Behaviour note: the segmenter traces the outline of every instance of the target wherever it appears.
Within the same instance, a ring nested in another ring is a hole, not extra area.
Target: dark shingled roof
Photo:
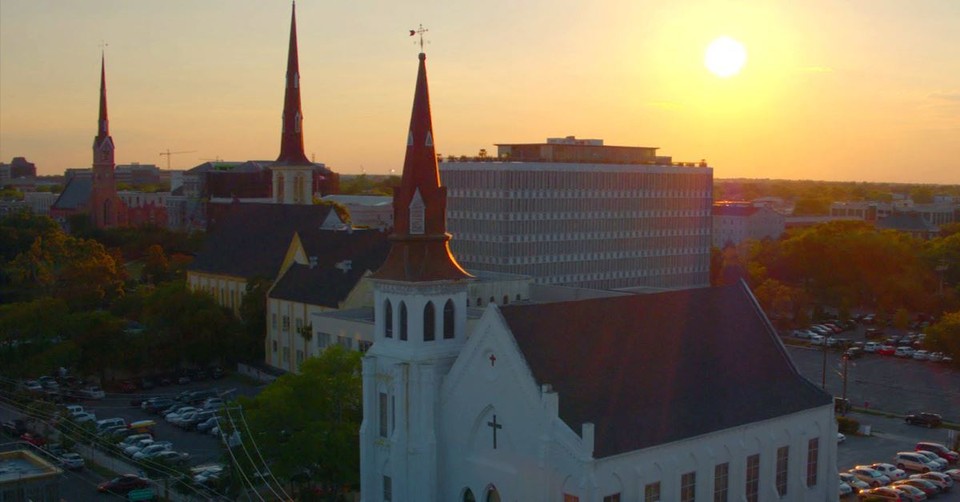
[[[389,250],[389,241],[386,233],[375,230],[355,230],[351,232],[327,230],[307,236],[300,237],[308,256],[316,256],[316,266],[294,264],[284,274],[270,292],[270,297],[273,298],[335,308],[346,298],[367,271],[375,271],[384,261]],[[342,265],[345,260],[350,260],[349,268]]]
[[[208,234],[202,248],[188,269],[195,271],[249,278],[260,277],[272,280],[276,277],[295,232],[303,236],[317,232],[332,209],[330,205],[246,204],[234,204]]]
[[[830,404],[832,398],[800,375],[744,285],[739,285],[561,303],[504,306],[500,308],[538,384],[550,384],[559,394],[559,416],[576,432],[585,421],[595,423],[595,455],[596,459],[679,440]]]
[[[57,209],[71,210],[85,207],[89,202],[92,191],[92,176],[88,175],[74,175],[69,181],[57,199],[51,207]]]

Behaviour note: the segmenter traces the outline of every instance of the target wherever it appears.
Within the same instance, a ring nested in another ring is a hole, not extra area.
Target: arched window
[[[443,339],[450,339],[454,338],[455,330],[455,308],[452,299],[448,299],[444,306],[443,315]]]
[[[516,301],[521,301],[521,295],[518,293],[516,296]]]
[[[476,502],[476,500],[472,492],[468,487],[463,493],[462,502]]]
[[[489,303],[495,303],[495,297],[491,296],[489,300]]]
[[[476,306],[478,307],[482,307],[482,298],[478,297],[476,302]]]
[[[406,341],[408,337],[407,309],[405,303],[401,301],[400,305],[399,316],[399,326],[400,332],[399,339],[402,341]]]
[[[384,306],[385,338],[393,338],[393,323],[392,306],[390,300],[384,300]]]
[[[485,498],[486,502],[500,502],[501,500],[498,491],[494,486],[489,487]]]
[[[507,305],[509,302],[509,296],[504,294],[502,304],[505,305]]]
[[[423,325],[424,329],[423,338],[424,341],[435,341],[435,309],[432,302],[428,302],[424,308],[423,317]]]

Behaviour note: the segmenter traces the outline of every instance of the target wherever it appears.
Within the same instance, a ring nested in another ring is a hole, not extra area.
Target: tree
[[[955,364],[960,364],[960,310],[950,313],[944,314],[941,320],[927,329],[927,336],[924,342],[926,346],[933,350],[942,352],[952,357]]]
[[[141,281],[156,284],[169,280],[170,270],[170,262],[160,245],[154,244],[147,248],[144,258],[144,266],[141,273]]]
[[[359,428],[362,416],[361,354],[334,344],[318,356],[304,361],[299,374],[286,374],[269,385],[256,397],[239,399],[251,433],[240,435],[246,443],[255,441],[277,479],[289,480],[307,474],[316,483],[328,489],[357,485],[359,481]]]
[[[264,361],[267,319],[266,314],[267,292],[272,284],[270,280],[263,278],[253,278],[247,281],[245,292],[239,310],[243,331],[244,349],[240,352],[243,356],[242,360],[257,361]]]

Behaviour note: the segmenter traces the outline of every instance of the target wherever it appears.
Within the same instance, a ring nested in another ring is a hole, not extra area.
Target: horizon
[[[839,5],[820,0],[797,5],[779,3],[702,1],[675,7],[646,1],[588,5],[570,0],[546,7],[498,1],[486,6],[434,3],[414,9],[382,0],[363,5],[330,5],[300,0],[297,15],[306,154],[342,174],[388,175],[401,167],[419,49],[407,32],[424,24],[438,154],[471,156],[498,143],[538,143],[549,137],[599,138],[609,145],[660,147],[658,152],[680,162],[707,161],[717,179],[772,179],[806,181],[955,185],[960,179],[960,62],[949,49],[959,46],[960,3],[943,0],[908,3],[859,0]],[[19,156],[37,164],[39,176],[92,165],[91,139],[96,133],[101,41],[105,42],[108,105],[118,164],[168,165],[161,152],[190,152],[171,156],[170,168],[184,170],[211,160],[275,159],[278,152],[291,2],[234,1],[131,3],[115,0],[82,2],[3,0],[0,19],[0,163]],[[703,54],[709,42],[725,35],[744,43],[747,61],[740,74],[721,79],[703,66]]]

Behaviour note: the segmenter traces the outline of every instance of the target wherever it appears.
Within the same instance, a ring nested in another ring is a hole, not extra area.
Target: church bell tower
[[[446,232],[446,188],[441,186],[434,143],[425,63],[426,55],[421,52],[401,183],[394,193],[394,227],[389,254],[384,264],[374,275],[375,342],[363,360],[363,421],[361,427],[361,492],[364,501],[403,500],[436,500],[438,495],[438,402],[441,383],[466,341],[467,284],[473,277],[459,265],[449,249],[450,234]]]

